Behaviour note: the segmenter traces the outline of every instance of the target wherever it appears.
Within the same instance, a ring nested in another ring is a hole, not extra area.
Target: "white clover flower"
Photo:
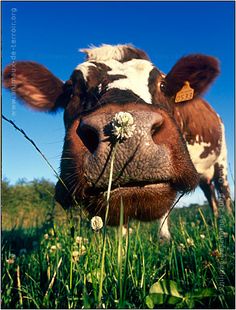
[[[113,137],[114,135],[117,140],[123,140],[132,137],[133,133],[134,133],[135,127],[133,116],[130,113],[126,112],[119,112],[117,113],[116,113],[112,120],[112,131]]]
[[[185,247],[186,248],[184,244],[182,243],[180,243],[177,247],[178,250],[182,252],[183,251],[185,251]]]
[[[72,253],[72,258],[73,262],[77,262],[80,256],[82,256],[86,253],[86,249],[85,246],[81,245],[78,250],[74,250]]]
[[[77,244],[81,245],[82,244],[88,244],[88,239],[86,238],[80,237],[82,236],[77,236],[75,240]]]
[[[86,249],[84,245],[81,245],[79,248],[79,255],[81,256],[85,254],[86,253]]]
[[[92,229],[96,231],[100,230],[103,226],[103,222],[102,218],[98,216],[94,216],[91,220],[91,225]]]
[[[124,237],[128,235],[128,228],[124,226],[122,226],[122,236]],[[132,234],[133,230],[130,226],[129,229],[129,234]]]
[[[57,243],[56,245],[57,249],[62,249],[61,243]]]
[[[187,242],[190,246],[194,246],[194,242],[192,238],[187,238],[186,242],[187,240]]]
[[[72,258],[73,262],[77,262],[79,257],[79,251],[76,250],[72,252]]]
[[[200,234],[200,238],[203,239],[205,239],[205,235],[204,234]]]
[[[48,233],[44,234],[44,239],[47,240],[49,239],[49,235],[47,234]]]
[[[56,251],[57,250],[57,246],[56,245],[52,245],[50,248],[50,252],[52,253]]]

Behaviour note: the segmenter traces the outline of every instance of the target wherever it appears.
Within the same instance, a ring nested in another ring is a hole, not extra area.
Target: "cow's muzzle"
[[[132,136],[117,141],[112,128],[112,124],[116,113],[101,113],[87,115],[81,119],[77,132],[79,137],[87,149],[87,156],[85,157],[84,168],[86,178],[89,184],[96,188],[107,188],[111,164],[111,155],[115,143],[117,143],[113,172],[113,187],[122,186],[128,186],[131,184],[142,184],[142,186],[150,184],[166,182],[170,181],[172,167],[171,166],[171,157],[168,148],[164,145],[157,145],[154,141],[153,137],[157,134],[164,122],[163,116],[159,113],[151,111],[141,111],[129,110],[128,113],[132,116],[134,125],[133,129]]]

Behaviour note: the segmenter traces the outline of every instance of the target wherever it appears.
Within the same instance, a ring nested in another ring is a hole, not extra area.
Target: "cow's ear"
[[[5,68],[3,76],[3,83],[5,87],[16,93],[17,96],[24,101],[27,105],[36,110],[43,111],[47,111],[51,112],[64,107],[67,101],[67,97],[68,95],[66,91],[63,82],[56,77],[47,69],[43,66],[37,63],[33,62],[24,61],[22,62],[15,62]]]
[[[216,58],[199,54],[191,55],[181,58],[174,66],[165,78],[165,86],[163,90],[166,96],[174,98],[176,102],[190,100],[196,96],[203,94],[211,84],[220,72],[218,60]]]

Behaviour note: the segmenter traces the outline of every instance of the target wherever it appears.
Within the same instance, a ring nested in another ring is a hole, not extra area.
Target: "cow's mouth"
[[[164,180],[164,181],[153,182],[149,181],[129,182],[125,183],[121,185],[112,186],[111,189],[111,193],[115,193],[118,192],[122,193],[124,191],[128,191],[139,190],[137,191],[143,190],[143,191],[151,189],[159,190],[168,188],[173,187],[173,186],[172,182],[168,180]],[[105,196],[107,193],[107,188],[93,186],[87,190],[87,193],[92,196],[103,195]]]
[[[143,182],[132,182],[112,188],[110,193],[108,225],[119,225],[121,201],[124,206],[124,223],[133,218],[144,221],[148,221],[157,219],[163,216],[171,207],[176,197],[176,191],[173,187],[170,181],[162,181],[157,183]],[[104,218],[107,205],[107,188],[105,189],[97,189],[89,199],[90,201],[88,209],[91,214],[98,215]]]
[[[135,190],[141,190],[145,191],[150,189],[155,190],[160,190],[165,188],[166,189],[171,186],[170,183],[171,182],[164,181],[166,182],[150,183],[145,182],[137,183],[129,183],[123,186],[117,187],[113,189],[112,189],[111,193],[113,193],[117,191],[121,191],[122,194],[122,191]]]

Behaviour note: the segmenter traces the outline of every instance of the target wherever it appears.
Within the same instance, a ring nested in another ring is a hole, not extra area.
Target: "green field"
[[[222,208],[218,222],[212,219],[209,207],[193,205],[188,208],[174,209],[170,217],[170,229],[173,239],[168,243],[158,237],[158,226],[157,222],[147,223],[131,222],[132,233],[122,237],[120,228],[106,228],[106,243],[104,248],[104,228],[97,232],[93,231],[88,220],[75,216],[73,220],[57,205],[53,208],[53,184],[43,180],[29,183],[22,181],[11,187],[7,181],[3,181],[2,202],[2,308],[49,308],[53,309],[62,308],[74,309],[89,308],[234,308],[235,260],[234,218],[226,214]],[[102,265],[102,252],[104,252],[104,261]]]

